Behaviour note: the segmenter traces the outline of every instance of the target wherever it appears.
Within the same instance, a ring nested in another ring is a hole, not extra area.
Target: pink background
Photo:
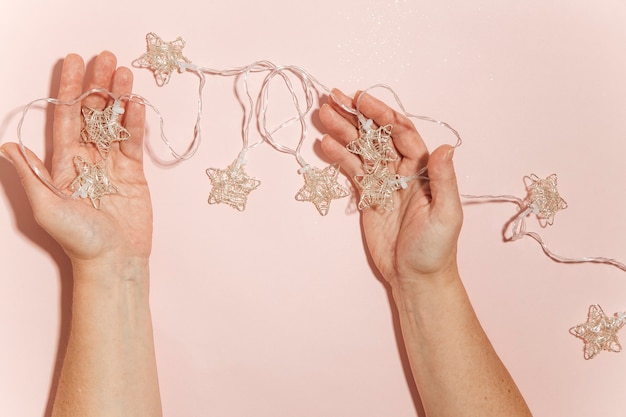
[[[626,5],[622,0],[588,1],[442,1],[324,0],[310,1],[111,1],[95,3],[61,0],[2,2],[0,141],[15,141],[20,108],[33,99],[55,95],[60,60],[70,51],[90,58],[105,48],[114,51],[124,66],[145,52],[145,34],[154,31],[168,41],[182,35],[188,43],[183,54],[197,64],[226,70],[262,59],[303,66],[327,86],[337,86],[350,93],[382,81],[397,90],[409,111],[447,120],[461,132],[465,142],[455,156],[461,191],[466,194],[509,194],[525,197],[523,177],[532,173],[544,177],[557,172],[561,194],[570,207],[557,214],[554,226],[542,230],[532,217],[528,229],[539,232],[554,252],[571,257],[602,256],[626,260],[626,210],[624,156],[626,152],[626,53]],[[164,411],[167,416],[403,417],[416,415],[416,403],[388,294],[368,264],[359,231],[359,217],[346,199],[333,202],[328,216],[320,218],[312,204],[293,200],[303,183],[295,160],[264,145],[249,153],[247,172],[263,182],[251,195],[245,212],[207,204],[210,183],[204,171],[209,167],[226,167],[241,148],[241,110],[233,95],[233,78],[210,77],[205,92],[204,141],[193,160],[166,170],[147,160],[146,167],[155,207],[155,237],[152,261],[152,307]],[[500,233],[504,224],[518,212],[515,204],[466,204],[459,260],[463,278],[484,327],[537,416],[625,416],[626,354],[602,353],[590,362],[583,359],[582,343],[567,332],[570,327],[585,321],[589,305],[599,303],[608,314],[626,310],[626,273],[606,265],[562,265],[547,258],[531,238],[504,244]],[[70,268],[61,250],[35,223],[15,173],[6,161],[0,161],[0,415],[37,417],[45,413],[59,348],[67,336]],[[149,99],[164,115],[170,140],[182,150],[189,141],[194,121],[197,77],[176,73],[164,88],[157,87],[149,70],[136,70],[135,91]],[[25,127],[25,142],[41,156],[45,155],[46,112],[33,110]],[[423,122],[416,123],[431,147],[454,140],[447,131]],[[306,161],[324,167],[315,139],[321,136],[311,124],[310,139],[302,149]],[[149,112],[150,143],[162,150],[156,117]],[[272,105],[289,111],[289,103],[276,99]]]

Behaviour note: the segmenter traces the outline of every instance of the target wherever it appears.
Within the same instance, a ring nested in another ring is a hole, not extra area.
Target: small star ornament
[[[227,204],[240,211],[244,211],[246,206],[248,195],[260,185],[260,181],[247,175],[241,163],[237,160],[225,169],[208,168],[206,172],[212,182],[212,186],[208,201],[209,204],[215,204],[222,203]]]
[[[147,45],[147,52],[133,61],[133,65],[140,68],[147,68],[153,71],[157,85],[162,86],[168,83],[172,73],[180,69],[180,63],[191,63],[191,61],[182,55],[182,51],[185,45],[185,41],[181,37],[177,37],[174,41],[168,42],[162,40],[159,36],[154,33],[148,33],[146,37]]]
[[[366,124],[360,124],[359,131],[359,137],[349,143],[346,148],[351,152],[360,156],[362,160],[365,171],[372,171],[377,169],[382,164],[398,160],[398,155],[393,146],[391,137],[392,125],[381,126],[374,130],[370,126],[371,121],[368,120]]]
[[[593,358],[603,350],[613,352],[621,352],[621,346],[618,339],[617,334],[626,322],[626,313],[617,313],[610,317],[605,314],[599,305],[591,305],[589,309],[587,322],[571,328],[570,333],[584,341],[584,358],[588,360]]]
[[[370,207],[378,206],[383,208],[388,211],[393,211],[394,207],[393,192],[405,187],[401,186],[404,184],[401,177],[390,172],[386,166],[384,166],[372,172],[355,176],[354,180],[361,190],[360,199],[358,206],[359,210],[363,210]]]
[[[106,195],[118,192],[117,187],[110,182],[107,176],[103,161],[93,164],[78,155],[74,159],[74,164],[78,175],[69,187],[73,191],[72,198],[89,198],[96,209],[100,209],[100,199]]]
[[[525,201],[528,207],[532,209],[534,214],[541,220],[545,221],[549,225],[553,224],[555,214],[559,211],[567,208],[567,203],[560,197],[557,187],[557,175],[553,174],[544,179],[541,179],[533,174],[526,178],[530,179],[531,183],[527,185],[529,195]]]
[[[295,197],[296,201],[308,201],[313,203],[320,214],[324,216],[328,213],[330,204],[332,200],[342,198],[350,195],[349,191],[338,183],[339,168],[337,164],[333,164],[321,169],[307,165],[302,170],[306,184],[299,190]]]
[[[81,138],[83,142],[95,144],[101,156],[105,159],[107,159],[113,142],[118,142],[128,140],[131,135],[119,122],[119,115],[123,114],[124,110],[116,104],[107,107],[103,110],[99,110],[87,107],[82,107],[82,113],[84,120],[84,126],[81,132]]]

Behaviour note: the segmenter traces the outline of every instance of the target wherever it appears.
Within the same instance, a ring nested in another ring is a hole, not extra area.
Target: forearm
[[[402,332],[413,373],[426,413],[428,417],[447,416],[475,416],[479,417],[496,416],[527,416],[531,415],[517,387],[491,345],[475,314],[456,269],[443,276],[426,280],[404,281],[393,286],[393,296],[399,312]]]
[[[149,299],[149,272],[147,260],[133,259],[124,262],[104,262],[100,263],[74,262],[73,309],[70,335],[53,409],[53,417],[78,416],[152,417],[162,415],[158,385]]]

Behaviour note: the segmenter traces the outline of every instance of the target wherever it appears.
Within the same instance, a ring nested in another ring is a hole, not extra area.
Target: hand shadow
[[[392,294],[391,288],[385,279],[381,276],[373,262],[366,245],[362,225],[361,232],[363,250],[367,257],[368,264],[374,276],[382,284],[386,291],[391,312],[392,324],[396,341],[397,352],[400,358],[406,382],[411,395],[416,412],[419,417],[425,417],[425,413],[419,392],[414,380],[400,325],[399,315]],[[351,195],[345,211],[348,215],[360,213],[357,207],[358,203],[357,191],[350,181],[346,178],[349,183],[345,185],[350,188]],[[325,129],[323,124],[319,118],[319,110],[315,110],[312,114],[311,118],[312,124],[318,131],[324,133]],[[321,148],[319,141],[313,145],[315,154],[323,161],[329,164],[334,163],[325,154]],[[320,98],[320,105],[327,102],[330,98],[327,94]]]
[[[396,341],[396,346],[402,367],[407,386],[410,392],[415,410],[418,417],[426,417],[426,415],[421,398],[420,394],[414,379],[408,355],[406,350],[401,328],[399,314],[392,294],[392,290],[388,283],[378,271],[367,249],[362,226],[361,231],[363,250],[367,257],[368,264],[373,274],[376,278],[385,288],[391,313],[392,324]]]
[[[47,252],[57,265],[60,284],[60,294],[59,307],[60,321],[55,365],[52,376],[48,398],[44,413],[45,417],[51,416],[56,391],[69,336],[71,321],[72,292],[73,280],[71,262],[59,244],[36,223],[28,198],[21,185],[20,179],[11,163],[0,158],[0,182],[13,213],[15,226],[19,232],[34,244]],[[44,163],[49,170],[52,154],[52,138],[54,115],[54,105],[50,104],[45,111],[44,145],[45,151]],[[50,97],[54,97],[58,93],[63,60],[59,60],[53,67],[50,85]],[[2,124],[1,130],[4,130],[11,118],[21,116],[21,108],[8,114]],[[93,65],[92,59],[87,66]],[[4,136],[2,131],[0,136]]]

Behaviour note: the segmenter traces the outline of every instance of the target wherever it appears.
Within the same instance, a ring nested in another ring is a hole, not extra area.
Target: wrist
[[[113,326],[117,329],[123,329],[126,323],[134,317],[149,315],[149,269],[147,260],[130,258],[107,261],[102,259],[94,260],[72,260],[73,270],[73,325],[84,322],[89,323],[94,316],[107,317],[109,322],[118,323]]]
[[[407,292],[413,294],[418,294],[445,291],[445,289],[455,285],[457,283],[461,283],[461,281],[457,266],[455,262],[451,262],[448,266],[444,267],[432,272],[428,272],[406,271],[398,273],[393,279],[389,281],[392,291],[399,294]]]
[[[471,304],[459,274],[454,270],[437,276],[423,277],[412,277],[408,279],[399,280],[392,285],[392,297],[401,317],[418,324],[422,331],[436,333],[441,321],[449,320],[445,317],[451,314],[461,321],[473,316]]]
[[[120,282],[143,284],[148,284],[149,280],[149,259],[142,257],[103,257],[94,259],[71,259],[75,284],[85,282],[101,282],[105,283]]]

